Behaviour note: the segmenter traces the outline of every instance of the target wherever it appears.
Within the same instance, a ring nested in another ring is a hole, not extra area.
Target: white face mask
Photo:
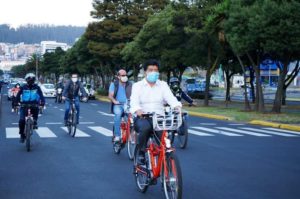
[[[128,77],[127,76],[123,76],[119,79],[123,82],[127,82],[128,81]]]
[[[71,78],[73,83],[75,83],[79,80],[78,79],[77,77],[73,77]]]

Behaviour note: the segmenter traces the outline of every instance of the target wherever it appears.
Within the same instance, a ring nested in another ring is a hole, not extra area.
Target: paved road
[[[142,199],[163,198],[163,194],[159,185],[151,187],[146,194],[139,193],[136,188],[132,172],[132,162],[128,160],[125,150],[119,155],[113,155],[110,139],[113,116],[108,113],[109,104],[96,101],[81,105],[81,124],[76,138],[72,138],[64,131],[62,121],[64,108],[62,104],[55,104],[53,99],[49,99],[45,113],[40,117],[39,126],[33,137],[33,151],[29,153],[25,151],[25,146],[19,143],[17,126],[18,116],[10,111],[10,105],[4,96],[1,107],[0,122],[0,198],[7,199],[41,199],[65,198],[112,199],[119,198]],[[190,135],[188,148],[184,150],[177,149],[182,169],[184,189],[182,198],[195,199],[225,199],[223,198],[252,199],[300,199],[300,134],[294,132],[235,123],[212,120],[201,118],[189,117]]]

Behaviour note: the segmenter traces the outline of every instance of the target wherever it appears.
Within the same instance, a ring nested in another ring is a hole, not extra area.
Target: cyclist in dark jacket
[[[180,100],[183,99],[188,102],[190,106],[195,105],[196,105],[196,104],[192,98],[185,92],[180,88],[180,82],[178,78],[176,77],[172,77],[169,82],[169,86],[170,86],[172,92],[177,99],[178,101],[182,101]]]
[[[36,78],[34,74],[32,73],[28,73],[25,77],[27,84],[21,87],[16,97],[16,101],[22,105],[33,105],[33,107],[30,107],[32,115],[33,115],[34,123],[34,129],[37,129],[37,123],[39,110],[38,107],[39,104],[43,106],[44,106],[45,102],[45,100],[42,92],[40,88],[37,84],[34,83]],[[20,142],[24,144],[25,138],[25,132],[24,134],[25,126],[25,117],[27,116],[28,112],[28,107],[22,107],[21,105],[20,111],[19,130],[20,138]]]
[[[73,100],[74,98],[75,105],[77,112],[77,125],[79,122],[80,107],[79,102],[79,91],[81,92],[83,96],[84,96],[83,101],[86,101],[87,99],[87,94],[82,84],[78,79],[78,75],[75,73],[73,74],[72,75],[71,80],[67,82],[64,88],[62,98],[65,102],[65,113],[64,120],[65,126],[67,125],[68,113],[69,115],[70,107],[70,100]]]

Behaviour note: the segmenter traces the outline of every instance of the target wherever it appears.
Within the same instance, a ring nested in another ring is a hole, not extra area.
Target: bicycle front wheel
[[[32,129],[32,124],[27,123],[25,127],[26,143],[26,148],[28,152],[31,150],[31,137],[32,131],[33,127]]]
[[[72,117],[72,125],[71,123],[72,128],[70,133],[72,137],[75,137],[77,126],[77,113],[75,112],[73,112]]]
[[[181,199],[182,197],[182,175],[180,166],[179,161],[176,155],[172,152],[171,153],[166,155],[166,162],[165,160],[166,165],[163,169],[162,179],[163,187],[166,199]]]
[[[130,160],[133,160],[134,156],[134,153],[136,145],[136,134],[133,127],[131,127],[130,130],[130,134],[128,136],[127,148],[128,156]]]
[[[181,149],[185,149],[187,147],[188,137],[188,126],[186,122],[184,120],[181,126],[178,130],[178,137],[177,135],[178,139],[179,146]]]

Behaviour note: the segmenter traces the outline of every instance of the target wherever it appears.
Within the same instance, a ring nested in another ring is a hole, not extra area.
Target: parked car
[[[90,84],[86,84],[85,86],[84,84],[84,88],[86,92],[88,95],[88,99],[93,99],[94,101],[95,97],[95,91],[91,86]],[[80,99],[82,102],[82,96],[81,92],[79,92]]]
[[[41,84],[40,86],[43,93],[44,97],[56,97],[56,92],[54,84]]]

